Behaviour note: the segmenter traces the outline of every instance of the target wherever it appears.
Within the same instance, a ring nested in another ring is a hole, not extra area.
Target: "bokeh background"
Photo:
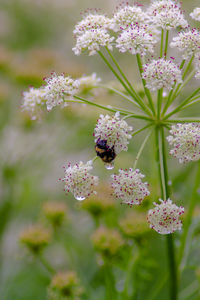
[[[42,79],[53,71],[70,74],[75,77],[94,72],[106,83],[115,79],[97,55],[90,57],[84,55],[76,57],[71,50],[74,44],[72,29],[81,18],[80,13],[88,8],[100,8],[109,15],[119,2],[112,0],[90,1],[82,0],[0,0],[0,300],[47,300],[46,291],[50,281],[49,274],[23,247],[19,242],[19,233],[29,225],[39,221],[45,223],[41,208],[45,201],[64,201],[68,207],[66,220],[58,235],[44,254],[58,270],[76,269],[85,293],[83,299],[100,300],[105,299],[104,281],[101,272],[101,264],[95,252],[90,238],[97,225],[85,207],[69,195],[65,196],[62,183],[57,180],[63,176],[62,166],[69,161],[73,163],[80,160],[87,161],[95,156],[93,136],[93,130],[100,111],[84,106],[72,106],[62,110],[58,107],[45,114],[40,122],[30,120],[28,116],[20,111],[22,92],[30,86],[38,87],[43,84]],[[167,263],[164,238],[151,231],[140,246],[140,255],[133,276],[133,284],[138,286],[138,299],[168,299],[166,283],[154,297],[154,293],[160,283],[160,279],[166,275]],[[190,198],[197,164],[180,165],[169,157],[170,178],[175,201],[179,204],[186,205]],[[198,208],[193,223],[194,235],[187,259],[188,263],[182,279],[180,299],[200,299],[200,295],[196,293],[186,298],[188,291],[183,288],[193,283],[198,291],[198,279],[196,274],[199,264],[199,253],[200,239],[198,229]],[[152,138],[145,150],[138,166],[146,176],[146,180],[150,183],[151,195],[139,210],[147,210],[153,201],[158,199],[159,190],[157,179],[157,172]],[[112,228],[119,228],[120,221],[130,208],[121,206],[119,201],[112,200],[112,209],[102,217],[101,222]],[[116,171],[119,167],[128,168],[133,161],[144,135],[132,139],[128,152],[120,154],[116,161]],[[116,56],[131,80],[140,89],[139,78],[133,55],[119,55],[116,50]],[[95,173],[101,177],[101,193],[102,201],[111,194],[106,185],[110,174],[100,161],[95,161]],[[121,291],[129,258],[125,251],[123,263],[113,262],[117,290]],[[108,104],[108,102],[120,104],[121,99],[100,91],[96,101]],[[183,6],[187,13],[199,5],[199,1],[190,1],[184,0]],[[125,241],[130,247],[136,243],[134,239],[129,239]],[[137,130],[140,126],[139,122],[128,122]],[[193,108],[191,112],[193,116],[199,114],[198,108]],[[195,80],[185,93],[198,84]],[[177,246],[179,242],[179,235],[177,235]],[[140,1],[144,4],[149,1]]]

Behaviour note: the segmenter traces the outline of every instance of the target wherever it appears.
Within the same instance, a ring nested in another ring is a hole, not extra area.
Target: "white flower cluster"
[[[76,25],[74,30],[73,32],[75,36],[81,35],[87,31],[87,30],[100,29],[109,29],[110,25],[110,19],[103,15],[97,14],[88,14],[87,16]]]
[[[23,92],[23,102],[21,106],[22,110],[23,111],[27,111],[30,115],[32,120],[34,120],[38,118],[41,112],[41,109],[44,104],[45,104],[46,100],[45,96],[46,94],[45,89],[43,88],[37,89],[32,87],[27,91]]]
[[[155,34],[150,25],[135,24],[131,24],[127,29],[122,31],[122,32],[119,36],[116,41],[116,49],[117,47],[121,53],[128,51],[132,54],[139,54],[143,56],[147,54],[148,53],[153,53],[154,51],[154,46],[158,41],[158,40]]]
[[[180,51],[183,52],[183,56],[182,54],[183,59],[187,59],[191,57],[200,51],[200,31],[194,28],[192,29],[184,32],[180,32],[179,31],[178,36],[174,37],[170,45],[172,48],[176,48]]]
[[[172,203],[172,200],[168,199],[167,201],[164,201],[160,199],[161,204],[154,203],[155,207],[154,209],[149,210],[147,218],[149,225],[150,223],[150,228],[154,229],[156,231],[161,234],[170,234],[178,230],[181,230],[182,226],[182,222],[179,218],[184,212],[184,208],[181,206],[179,207]]]
[[[83,52],[88,50],[90,56],[96,54],[98,50],[99,51],[101,46],[103,47],[107,46],[109,50],[112,50],[113,49],[112,44],[114,37],[110,37],[109,33],[106,30],[102,29],[91,29],[93,30],[88,30],[84,33],[81,35],[77,37],[76,45],[72,50],[74,51],[75,55],[79,55]]]
[[[117,154],[121,152],[123,149],[123,151],[127,151],[128,149],[129,139],[133,138],[131,137],[133,136],[129,133],[132,131],[132,127],[129,126],[125,120],[120,120],[120,116],[118,112],[113,116],[112,117],[108,115],[104,116],[105,115],[100,115],[100,119],[99,117],[95,130],[94,128],[95,143],[98,139],[107,141],[107,144],[110,148],[114,146],[115,153]]]
[[[78,79],[79,83],[79,93],[83,93],[86,92],[91,89],[95,87],[101,82],[101,78],[98,78],[96,74],[97,73],[94,73],[89,76],[82,76],[82,77]]]
[[[78,92],[79,82],[78,80],[74,80],[70,77],[66,77],[63,75],[57,75],[56,73],[52,73],[51,77],[45,79],[45,80],[47,84],[45,87],[45,93],[47,108],[47,110],[51,110],[54,107],[61,104],[64,106],[68,105],[65,101],[72,98],[74,94]]]
[[[92,194],[97,193],[93,190],[98,184],[98,177],[96,176],[91,175],[90,172],[93,168],[92,163],[92,161],[88,161],[85,165],[81,160],[80,162],[76,164],[73,167],[70,163],[66,169],[65,167],[65,176],[62,180],[65,184],[65,191],[67,192],[71,192],[77,200],[81,201],[85,199],[91,195]]]
[[[171,127],[170,133],[171,135],[167,137],[169,144],[174,146],[174,149],[170,150],[170,154],[177,158],[178,158],[180,163],[191,161],[196,161],[200,159],[200,124],[190,123],[186,123],[188,124],[177,124]]]
[[[175,83],[182,83],[182,78],[181,71],[176,64],[175,64],[171,61],[166,60],[162,58],[160,58],[162,59],[154,60],[150,63],[143,66],[143,72],[142,76],[146,81],[146,87],[151,90],[154,91],[158,90],[162,88],[167,88],[165,89],[170,90],[174,84]]]
[[[131,206],[134,205],[139,205],[150,193],[147,187],[148,183],[146,182],[142,183],[142,178],[145,177],[143,174],[141,174],[139,169],[134,170],[130,168],[129,170],[124,170],[120,169],[118,175],[112,175],[112,180],[111,184],[113,189],[114,189],[114,193],[116,197],[122,200],[122,202]]]
[[[126,28],[133,24],[137,23],[138,24],[148,24],[150,20],[149,16],[143,11],[142,11],[141,7],[134,5],[135,6],[125,5],[121,7],[119,7],[119,8],[111,20],[111,23],[110,28],[114,31],[116,32]]]
[[[192,13],[190,13],[191,18],[197,21],[200,21],[200,7],[199,9],[198,7],[194,9]]]
[[[148,10],[149,17],[150,17],[152,22],[157,26],[162,28],[163,29],[170,30],[179,27],[186,28],[188,25],[187,21],[185,20],[181,6],[179,2],[170,0],[157,0],[153,1]]]

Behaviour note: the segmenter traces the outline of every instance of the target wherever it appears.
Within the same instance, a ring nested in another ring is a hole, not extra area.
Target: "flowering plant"
[[[178,159],[180,163],[200,160],[200,118],[190,117],[181,118],[175,116],[200,101],[200,88],[195,89],[189,96],[185,91],[192,78],[200,79],[200,31],[194,28],[190,28],[178,1],[174,0],[153,0],[147,8],[138,4],[130,5],[126,3],[120,6],[111,18],[97,12],[90,12],[75,26],[74,35],[76,41],[73,50],[76,55],[87,53],[91,55],[99,55],[121,85],[120,89],[116,89],[108,85],[101,84],[96,74],[75,79],[54,73],[50,78],[45,79],[46,84],[39,89],[30,88],[29,92],[24,92],[23,110],[27,110],[34,119],[40,116],[41,112],[45,107],[50,110],[59,105],[64,106],[71,104],[87,104],[106,111],[107,115],[100,115],[94,130],[95,146],[97,157],[85,163],[79,162],[73,166],[69,164],[65,171],[64,183],[66,191],[72,193],[77,200],[81,201],[96,193],[95,188],[100,179],[89,172],[93,169],[94,162],[98,156],[108,169],[113,169],[116,157],[120,156],[120,151],[127,151],[132,138],[144,131],[148,132],[135,159],[135,163],[126,170],[120,169],[118,174],[111,175],[111,184],[114,195],[124,203],[132,207],[141,204],[150,193],[148,183],[143,181],[143,176],[137,168],[138,161],[149,138],[154,131],[155,139],[156,157],[159,173],[161,195],[160,204],[154,202],[155,207],[147,212],[147,220],[151,228],[160,234],[166,235],[169,256],[170,280],[170,299],[177,300],[178,290],[178,278],[193,209],[195,205],[195,199],[190,203],[189,212],[187,216],[178,261],[176,261],[173,233],[182,229],[181,216],[184,212],[184,207],[175,205],[170,189],[168,174],[166,146],[166,139],[172,147],[170,154]],[[135,56],[144,91],[144,96],[140,95],[125,74],[112,52],[115,48],[122,53],[128,52]],[[133,105],[129,108],[100,105],[90,98],[86,100],[85,96],[97,88],[104,88],[111,91]],[[104,256],[111,252],[109,246],[111,242],[104,229],[100,228],[96,237],[94,235],[95,244],[99,251],[103,246]],[[138,119],[144,121],[144,126],[136,131],[126,122]],[[200,9],[196,8],[190,15],[195,20],[200,21],[199,13]],[[174,56],[169,56],[169,46],[174,50]],[[117,243],[116,252],[121,245],[119,238]],[[187,95],[181,102],[179,95]],[[166,138],[166,133],[169,129],[168,137]],[[106,245],[104,248],[102,239]],[[182,57],[181,61],[178,53]]]

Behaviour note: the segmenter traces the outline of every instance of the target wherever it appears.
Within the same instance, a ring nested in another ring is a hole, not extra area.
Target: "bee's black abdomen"
[[[114,150],[114,146],[111,147],[111,148],[107,145],[107,141],[106,140],[102,140],[98,139],[95,148],[95,152],[96,150],[97,156],[99,156],[105,163],[109,163],[111,162],[115,159],[116,155]]]

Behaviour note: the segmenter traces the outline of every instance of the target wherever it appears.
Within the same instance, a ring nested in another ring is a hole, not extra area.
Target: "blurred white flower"
[[[75,26],[75,28],[73,32],[75,36],[78,36],[84,34],[87,30],[98,29],[108,29],[110,26],[110,19],[107,17],[103,15],[97,14],[89,14]]]
[[[195,77],[196,79],[200,79],[200,52],[199,52],[195,54],[195,58],[194,61],[196,72]]]
[[[148,24],[150,20],[149,16],[143,11],[142,11],[141,7],[137,6],[136,5],[132,6],[125,4],[124,6],[120,6],[117,11],[114,15],[112,19],[111,18],[111,23],[110,28],[116,32],[121,30],[122,28],[124,29],[135,23],[140,24]]]
[[[194,9],[192,13],[190,13],[191,18],[197,21],[200,21],[200,7],[199,9],[198,7]]]
[[[70,76],[66,77],[63,75],[57,75],[56,73],[52,73],[51,77],[45,79],[45,80],[47,84],[45,87],[45,96],[46,98],[47,110],[50,110],[54,107],[61,104],[64,106],[67,106],[67,102],[66,104],[67,99],[72,99],[74,94],[78,92],[79,83],[78,80],[73,80]]]
[[[167,0],[154,0],[147,11],[152,22],[157,26],[162,28],[163,29],[170,30],[179,27],[185,28],[189,25],[188,24],[184,17],[183,12],[181,8],[181,4],[177,1]]]
[[[170,154],[177,158],[178,158],[180,163],[191,161],[196,161],[200,159],[200,124],[194,123],[188,123],[186,124],[177,124],[172,126],[170,132],[171,135],[167,137],[169,144],[174,146],[174,147],[171,151],[170,149]]]
[[[111,185],[114,190],[114,193],[116,197],[122,200],[122,202],[131,206],[134,205],[139,205],[150,193],[147,187],[149,183],[145,182],[142,182],[142,178],[146,177],[142,174],[141,174],[139,169],[134,170],[130,168],[129,170],[124,170],[120,169],[118,175],[111,175],[112,179]]]
[[[101,78],[98,78],[96,74],[97,73],[93,73],[89,76],[82,76],[82,77],[78,79],[79,83],[79,93],[83,93],[88,91],[95,87],[101,82]]]
[[[154,46],[158,41],[157,37],[154,30],[153,31],[150,25],[145,25],[131,24],[127,29],[122,31],[122,32],[119,36],[116,41],[116,46],[119,50],[119,51],[123,53],[127,51],[131,53],[132,54],[136,54],[145,55],[148,53],[153,53],[154,51]]]
[[[65,176],[62,180],[65,184],[65,191],[67,192],[71,192],[77,200],[81,201],[85,199],[91,195],[92,194],[97,193],[93,190],[98,184],[98,177],[96,176],[91,175],[90,172],[93,168],[92,163],[92,161],[88,161],[85,165],[81,160],[80,162],[76,164],[73,166],[69,163],[67,168],[65,168]]]
[[[76,45],[72,50],[74,51],[75,55],[80,55],[82,52],[87,51],[88,51],[90,56],[96,54],[100,49],[100,47],[104,47],[106,46],[109,48],[108,49],[112,50],[112,43],[114,39],[114,37],[111,37],[109,33],[106,30],[102,29],[92,29],[87,31],[81,35],[77,37],[76,44]]]
[[[176,64],[175,64],[171,61],[166,60],[162,58],[161,59],[155,60],[154,60],[150,63],[143,66],[143,72],[142,76],[146,81],[146,87],[151,90],[154,91],[158,90],[162,88],[166,88],[167,90],[171,89],[175,82],[178,83],[182,83],[182,78],[181,71]]]
[[[154,209],[149,210],[147,218],[148,223],[150,224],[150,228],[154,229],[156,231],[161,234],[170,234],[178,230],[181,230],[182,226],[182,223],[180,219],[179,221],[179,217],[184,213],[184,208],[181,206],[179,207],[172,203],[172,200],[168,199],[167,201],[164,201],[160,199],[161,204],[154,203],[155,207]]]
[[[21,106],[22,110],[23,111],[27,111],[30,115],[32,120],[34,120],[38,118],[41,113],[42,107],[45,103],[46,101],[45,96],[46,92],[44,88],[37,89],[32,87],[27,91],[23,92],[23,102]]]
[[[191,57],[195,54],[200,51],[200,31],[194,28],[192,29],[184,32],[180,32],[179,31],[178,36],[174,37],[170,45],[172,48],[176,48],[183,53],[182,55],[183,59],[187,59]]]
[[[128,149],[129,139],[133,138],[131,137],[133,136],[129,133],[132,131],[132,127],[129,126],[125,120],[121,120],[120,117],[119,113],[116,113],[115,116],[104,115],[100,115],[100,117],[94,130],[95,142],[99,140],[105,140],[111,149],[114,145],[114,150],[116,154],[120,153],[122,151],[127,151]]]

